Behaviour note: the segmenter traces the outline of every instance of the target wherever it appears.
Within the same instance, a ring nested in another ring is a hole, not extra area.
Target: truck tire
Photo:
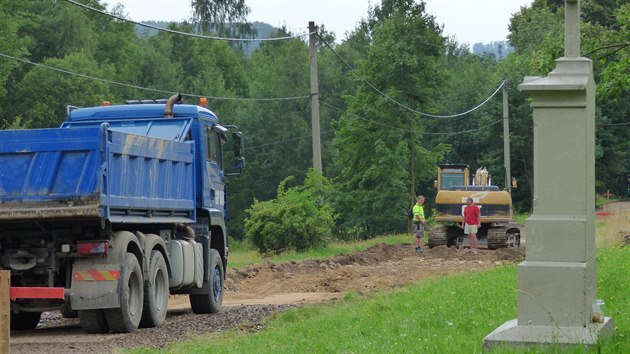
[[[60,311],[63,317],[66,318],[77,318],[78,314],[76,310],[72,310],[69,298],[66,298],[63,307]]]
[[[70,319],[73,318],[77,318],[78,316],[78,314],[76,310],[72,310],[66,307],[65,307],[60,311],[62,316],[62,317]]]
[[[141,327],[156,327],[162,325],[166,319],[169,295],[169,279],[167,266],[164,257],[160,251],[152,250],[148,268],[148,279],[145,280],[144,287],[144,303],[142,317],[140,324]]]
[[[16,314],[12,313],[10,316],[10,330],[34,330],[37,326],[41,318],[41,312],[20,312]]]
[[[118,294],[120,302],[120,308],[104,309],[105,317],[110,330],[115,333],[127,333],[135,331],[138,327],[141,320],[144,300],[144,285],[142,271],[138,261],[134,254],[128,252],[125,256],[125,262],[121,268],[118,287]]]
[[[104,311],[100,309],[94,310],[81,310],[77,311],[81,328],[87,333],[93,334],[100,333],[109,333],[109,328],[105,316]]]
[[[209,278],[207,282],[208,294],[190,294],[189,297],[190,302],[193,313],[198,314],[216,313],[220,311],[222,304],[224,288],[224,275],[223,264],[220,256],[217,250],[210,248],[208,260],[208,268]]]

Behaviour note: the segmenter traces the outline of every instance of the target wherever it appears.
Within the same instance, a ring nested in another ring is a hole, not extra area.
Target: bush
[[[245,221],[245,232],[246,236],[261,254],[278,253],[291,250],[299,252],[315,247],[323,245],[330,239],[334,222],[334,213],[332,207],[324,201],[329,187],[327,180],[320,175],[310,171],[303,185],[296,186],[286,189],[286,184],[292,180],[291,175],[279,184],[276,200],[262,201],[255,200],[253,205],[247,210],[249,216]]]

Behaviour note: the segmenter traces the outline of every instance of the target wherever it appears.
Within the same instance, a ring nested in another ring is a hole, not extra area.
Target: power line
[[[210,36],[173,30],[167,28],[163,28],[143,23],[121,17],[86,5],[73,0],[64,0],[69,3],[97,13],[140,26],[164,32],[198,38],[209,39],[213,40],[234,41],[273,41],[294,39],[310,35],[310,33],[301,34],[293,36],[289,36],[273,38],[233,38]]]
[[[104,82],[110,84],[142,90],[168,94],[170,94],[177,91],[151,88],[109,80],[78,73],[67,70],[54,67],[39,63],[36,63],[26,59],[19,58],[0,52],[0,56],[38,67],[63,73],[68,75],[80,77],[87,79]],[[227,100],[250,101],[272,101],[293,100],[310,98],[309,95],[289,97],[265,98],[254,98],[232,97],[204,96],[204,95],[181,93],[182,96],[198,98],[203,97],[215,100]]]
[[[245,148],[248,149],[252,149],[270,146],[286,143],[298,140],[307,139],[308,137],[308,139],[312,138],[312,135],[304,135],[306,136],[302,136],[274,142],[248,147]],[[320,135],[334,133],[334,131],[330,130],[322,132],[321,131]]]
[[[623,122],[621,123],[602,123],[596,124],[599,126],[621,126],[630,125],[630,122]]]
[[[374,124],[383,126],[389,129],[394,129],[406,132],[416,133],[415,131],[403,128],[396,127],[383,123],[368,119],[352,113],[347,112],[342,109],[329,104],[321,100],[319,101],[324,105],[330,107],[339,111],[350,115],[367,122]],[[422,135],[456,135],[469,133],[479,131],[500,123],[503,119],[501,118],[489,124],[473,129],[455,132],[421,132]]]
[[[484,105],[493,97],[499,92],[505,83],[504,81],[500,84],[498,88],[487,98],[483,102],[476,106],[464,112],[455,114],[447,115],[436,115],[423,112],[413,109],[399,102],[390,96],[386,94],[380,90],[364,78],[350,65],[328,44],[322,36],[317,33],[318,36],[325,46],[330,49],[337,58],[355,74],[359,77],[360,80],[370,87],[376,92],[394,103],[404,109],[413,113],[423,116],[433,118],[454,118],[466,115],[478,109]]]

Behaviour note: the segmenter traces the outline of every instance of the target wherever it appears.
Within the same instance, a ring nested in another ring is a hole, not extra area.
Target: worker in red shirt
[[[469,252],[476,254],[478,253],[477,246],[477,240],[476,236],[479,228],[481,227],[480,220],[480,208],[476,205],[474,203],[472,198],[468,197],[466,201],[466,205],[463,212],[464,219],[464,223],[461,225],[464,229],[464,233],[468,235],[469,239],[470,247]]]

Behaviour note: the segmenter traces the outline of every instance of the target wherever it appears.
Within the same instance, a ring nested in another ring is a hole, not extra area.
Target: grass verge
[[[264,257],[246,243],[242,242],[232,242],[230,245],[230,253],[229,257],[228,268],[242,268],[252,264],[259,264],[264,262],[279,263],[291,261],[300,261],[312,259],[325,259],[340,255],[344,255],[364,250],[374,245],[383,243],[392,244],[413,243],[413,237],[410,233],[409,234],[380,237],[362,241],[342,242],[333,242],[323,247],[309,250],[301,253],[293,252],[288,252],[269,257]]]
[[[517,277],[515,264],[497,268],[486,272],[438,278],[406,287],[392,292],[385,292],[367,296],[351,293],[346,295],[344,299],[329,304],[308,306],[280,314],[266,322],[262,331],[252,334],[234,330],[171,345],[160,351],[171,353],[427,353],[480,353],[484,337],[506,321],[517,317]],[[582,352],[603,353],[630,353],[630,298],[627,293],[630,282],[630,247],[620,248],[598,249],[598,275],[599,297],[605,300],[605,314],[613,318],[617,327],[614,339]],[[541,349],[533,348],[525,351],[503,350],[498,353],[541,353]],[[158,351],[146,349],[133,353],[150,353]]]

